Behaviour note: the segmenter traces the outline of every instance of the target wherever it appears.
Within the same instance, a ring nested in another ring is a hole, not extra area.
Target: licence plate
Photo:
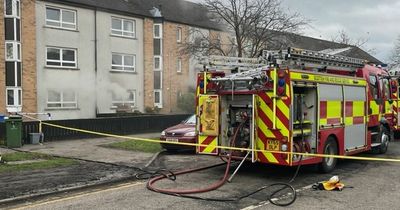
[[[277,140],[267,140],[267,150],[278,151],[279,151],[279,141]]]
[[[174,138],[166,138],[166,141],[169,142],[178,142],[178,139]]]

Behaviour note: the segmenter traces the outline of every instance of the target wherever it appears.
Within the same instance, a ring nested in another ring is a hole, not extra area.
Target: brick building
[[[0,73],[0,97],[0,113],[15,112],[51,113],[53,119],[92,118],[104,113],[114,113],[118,111],[143,111],[159,107],[161,113],[174,113],[182,111],[177,108],[177,98],[194,86],[195,74],[198,66],[192,56],[180,54],[179,50],[183,44],[192,35],[188,32],[194,28],[204,31],[208,34],[223,33],[215,24],[207,18],[205,9],[196,4],[180,0],[159,1],[155,0],[26,0],[3,0],[1,25],[0,36],[4,37],[0,42],[0,68],[5,70]]]

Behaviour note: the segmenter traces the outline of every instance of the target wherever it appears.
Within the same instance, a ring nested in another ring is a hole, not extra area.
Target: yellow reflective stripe
[[[338,84],[343,84],[359,86],[366,86],[367,84],[366,80],[357,78],[349,78],[336,76],[320,74],[311,74],[307,72],[302,73],[298,72],[295,72],[291,71],[290,74],[291,79],[294,80],[308,81],[325,83]]]
[[[379,114],[379,105],[373,100],[371,100],[370,103],[370,107],[372,111],[371,115],[375,115]]]
[[[327,125],[327,119],[325,118],[321,118],[320,121],[320,125]]]
[[[365,113],[364,108],[365,110],[364,101],[353,101],[353,110],[352,108],[353,115],[354,117],[363,116],[364,116]]]
[[[342,105],[341,101],[327,101],[327,118],[341,118],[342,110]]]
[[[346,117],[345,120],[345,125],[352,125],[353,123],[353,117]]]

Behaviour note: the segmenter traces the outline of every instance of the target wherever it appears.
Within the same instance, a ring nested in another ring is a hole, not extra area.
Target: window
[[[158,108],[162,108],[162,90],[154,90],[154,105],[158,107]]]
[[[135,72],[135,60],[136,56],[134,55],[130,55],[113,53],[112,56],[112,67],[111,65],[112,70],[117,71],[126,71]]]
[[[8,88],[6,89],[7,95],[7,106],[21,106],[22,102],[22,89],[20,88]]]
[[[383,81],[384,91],[386,99],[389,99],[390,97],[390,86],[389,81],[390,80],[386,79],[381,80]]]
[[[160,56],[154,56],[154,70],[161,70],[162,68],[162,57]]]
[[[183,28],[179,27],[177,29],[177,42],[180,43],[181,43],[182,39],[182,29]]]
[[[47,104],[47,108],[61,109],[64,108],[77,108],[77,100],[76,93],[73,91],[69,90],[63,91],[49,90],[48,93]]]
[[[114,35],[128,37],[135,37],[135,21],[131,20],[124,19],[118,18],[112,18],[111,28],[112,26],[111,33]]]
[[[69,29],[76,29],[76,11],[63,9],[48,7],[46,9],[46,25],[48,26],[60,28]]]
[[[6,60],[9,61],[20,61],[21,59],[21,47],[20,43],[14,42],[7,42],[5,43],[6,47]]]
[[[177,64],[177,72],[180,73],[182,72],[182,60],[179,58],[178,57]]]
[[[133,108],[135,106],[136,98],[136,90],[127,90],[126,92],[118,93],[112,92],[112,108],[124,107],[125,106],[130,106],[130,108]]]
[[[376,76],[372,75],[369,76],[370,84],[370,89],[371,95],[372,95],[374,99],[378,99],[379,95],[378,94],[378,82]]]
[[[20,0],[6,0],[5,3],[5,16],[8,17],[15,17],[19,18],[20,16]]]
[[[153,38],[156,39],[162,39],[162,24],[154,24],[153,29]]]
[[[46,50],[47,50],[46,55],[47,55],[46,60],[46,64],[47,66],[66,67],[76,68],[77,67],[76,54],[76,50],[74,49],[63,48],[47,47]]]

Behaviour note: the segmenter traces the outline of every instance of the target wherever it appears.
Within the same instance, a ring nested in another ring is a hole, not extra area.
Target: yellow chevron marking
[[[289,136],[289,131],[278,117],[276,117],[276,122],[278,130],[279,129],[283,136]],[[266,116],[268,116],[271,121],[273,120],[273,111],[266,105],[264,101],[261,100],[260,107],[262,107],[261,109],[265,112]],[[267,93],[269,97],[272,97],[272,94],[274,93]],[[279,108],[278,106],[277,108]]]
[[[218,142],[218,138],[216,137],[212,137],[214,138],[212,142],[210,142],[202,152],[198,151],[201,153],[206,154],[216,154],[217,152],[216,150],[214,153],[212,152],[216,147]],[[199,135],[199,144],[203,144],[204,142],[209,136]],[[204,147],[203,145],[202,147]]]
[[[260,128],[260,129],[264,134],[265,136],[269,138],[273,138],[275,139],[276,137],[272,132],[265,124],[260,118],[257,123],[259,128]]]
[[[262,153],[266,158],[269,162],[274,163],[279,163],[277,159],[274,157],[272,153],[268,152],[262,152]],[[265,145],[264,144],[261,140],[262,139],[258,139],[257,144],[258,149],[265,149]]]

